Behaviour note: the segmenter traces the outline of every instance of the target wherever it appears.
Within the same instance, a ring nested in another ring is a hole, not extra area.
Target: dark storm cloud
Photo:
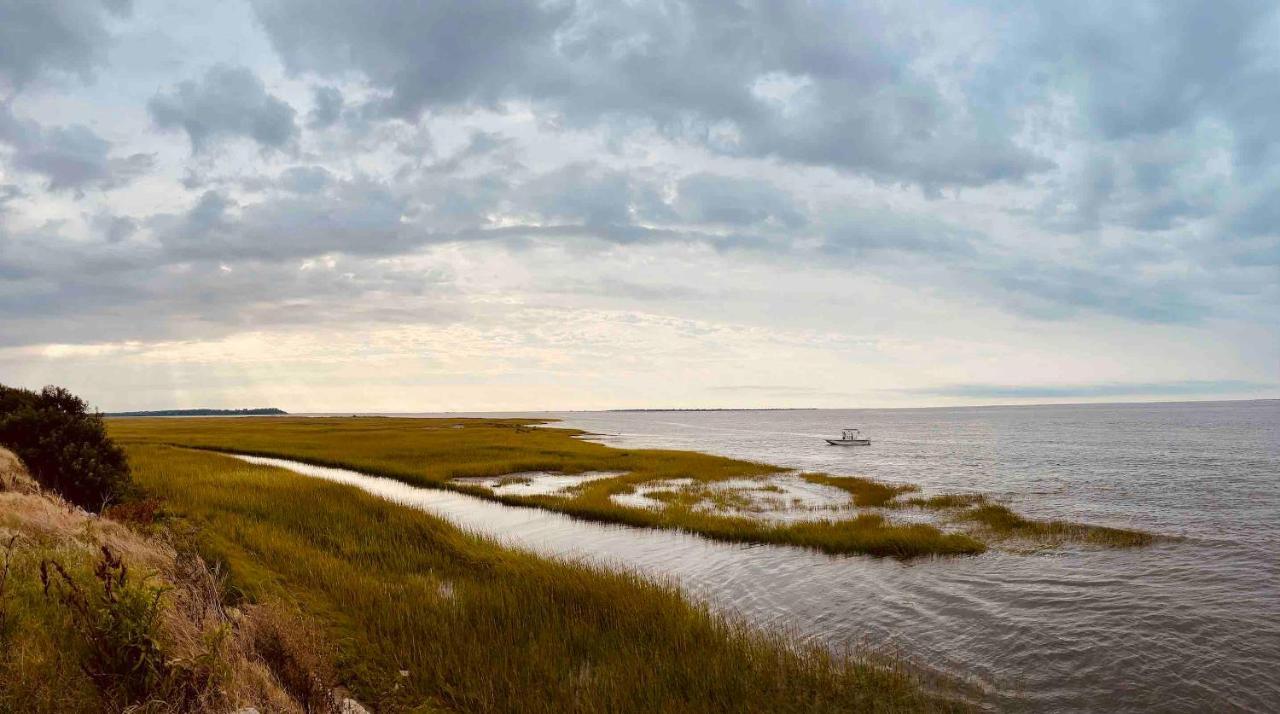
[[[153,155],[142,153],[120,156],[112,154],[111,144],[87,127],[77,124],[61,127],[46,127],[14,116],[8,103],[0,102],[0,145],[8,145],[12,151],[12,166],[17,169],[46,177],[49,190],[71,190],[79,192],[89,188],[108,189],[119,187],[149,171],[154,163]]]
[[[298,137],[294,108],[268,92],[259,78],[247,68],[219,65],[211,68],[198,80],[187,80],[168,91],[156,95],[148,104],[148,109],[154,123],[162,129],[182,129],[190,140],[193,153],[203,151],[212,140],[228,137],[250,138],[264,148],[281,149]]]
[[[104,51],[111,38],[105,26],[108,14],[124,15],[129,11],[130,2],[118,0],[4,0],[0,5],[0,91],[18,89],[42,75],[53,73],[65,73],[89,80],[95,68],[104,58]]]

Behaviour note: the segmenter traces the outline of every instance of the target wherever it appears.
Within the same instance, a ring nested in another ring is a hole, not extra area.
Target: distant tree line
[[[217,409],[198,408],[194,409],[177,409],[142,411],[118,412],[108,413],[103,416],[111,417],[136,417],[159,416],[261,416],[284,415],[288,413],[278,408]]]
[[[107,436],[101,414],[89,411],[84,401],[64,388],[48,385],[38,392],[0,385],[0,444],[14,452],[41,486],[56,492],[65,499],[87,510],[97,512],[124,499],[132,489],[131,475],[125,453]]]

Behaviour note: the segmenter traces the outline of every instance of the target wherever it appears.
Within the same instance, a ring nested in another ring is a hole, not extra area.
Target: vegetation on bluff
[[[274,712],[324,711],[319,705],[336,703],[332,695],[335,676],[332,668],[312,653],[324,651],[324,635],[289,606],[265,600],[232,608],[222,579],[195,553],[173,547],[174,538],[153,522],[129,522],[90,515],[37,486],[14,456],[0,447],[0,711],[60,714],[85,712],[228,712],[247,706]],[[149,513],[148,509],[117,510],[119,514]]]
[[[108,438],[100,415],[89,412],[84,401],[64,388],[49,386],[37,392],[0,385],[0,444],[15,452],[39,484],[82,508],[96,512],[127,497],[130,486],[130,473],[124,453]]]

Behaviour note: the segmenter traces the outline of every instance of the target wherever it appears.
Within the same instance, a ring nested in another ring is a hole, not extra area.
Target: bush
[[[161,611],[160,600],[166,589],[129,581],[126,565],[108,546],[102,545],[100,561],[94,566],[94,586],[84,587],[56,560],[43,560],[39,568],[45,598],[55,597],[68,609],[74,629],[80,634],[85,651],[81,660],[81,668],[110,700],[127,704],[142,701],[159,690],[170,676],[170,670],[157,636],[157,619]]]
[[[124,452],[107,437],[101,414],[88,412],[85,402],[67,390],[59,387],[47,386],[39,392],[0,385],[0,444],[9,448],[21,458],[33,478],[44,487],[55,491],[65,499],[88,510],[96,512],[123,499],[132,487],[130,473]]]

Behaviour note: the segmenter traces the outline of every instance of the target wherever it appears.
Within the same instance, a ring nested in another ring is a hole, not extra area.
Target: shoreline
[[[805,481],[845,491],[854,510],[848,518],[778,524],[721,508],[728,499],[742,503],[742,494],[719,495],[708,488],[734,479],[760,482],[759,490],[769,489],[768,477],[789,471],[768,465],[689,451],[621,449],[579,438],[586,431],[546,426],[548,419],[351,417],[271,417],[263,419],[183,419],[177,422],[112,420],[109,430],[124,443],[159,443],[190,448],[280,458],[392,478],[414,486],[451,490],[510,505],[541,508],[592,521],[690,532],[717,540],[807,547],[835,554],[858,554],[904,558],[981,553],[992,543],[1010,539],[1031,540],[1044,545],[1072,541],[1111,547],[1143,546],[1159,537],[1135,530],[1026,519],[981,495],[945,495],[928,499],[913,498],[914,485],[888,485],[856,477],[834,477],[824,474],[799,474]],[[527,472],[572,473],[619,472],[620,476],[584,483],[562,495],[507,495],[457,480],[482,477],[499,478]],[[663,491],[664,508],[639,508],[620,505],[618,499],[654,484],[681,484],[673,491]],[[895,518],[924,510],[934,522],[897,522]]]

